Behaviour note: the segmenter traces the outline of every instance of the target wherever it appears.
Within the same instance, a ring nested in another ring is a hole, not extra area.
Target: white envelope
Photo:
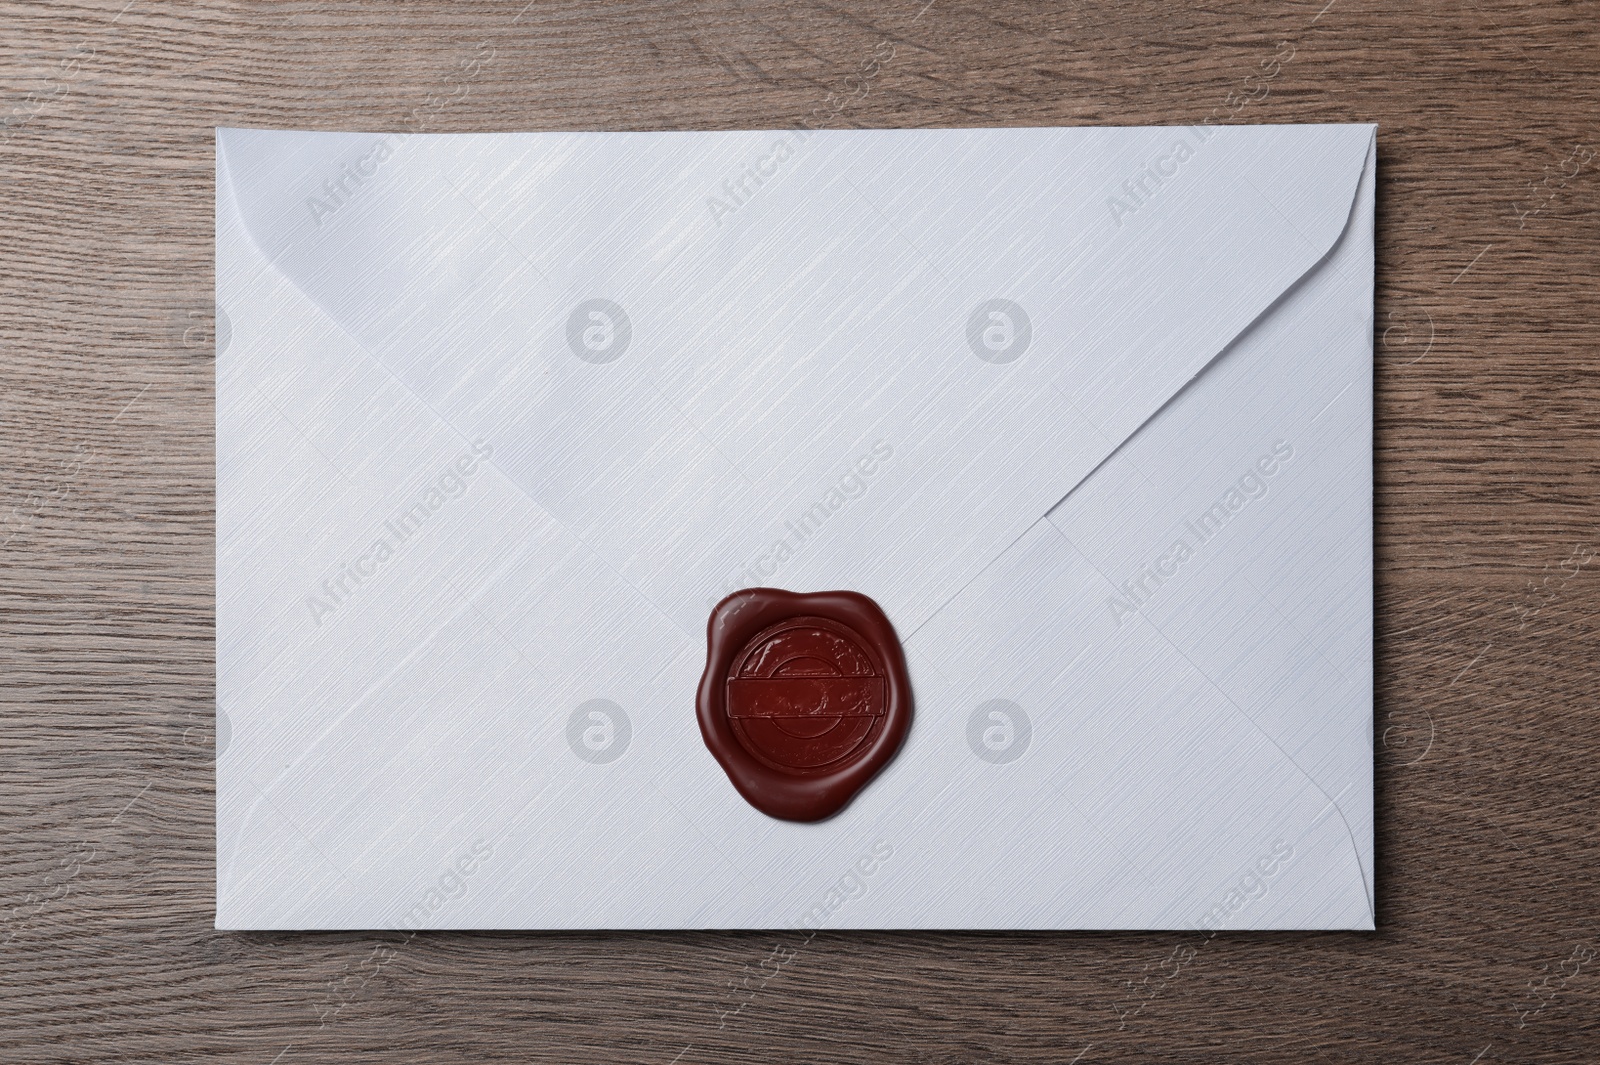
[[[406,135],[219,130],[216,299],[232,328],[217,363],[218,705],[229,735],[217,771],[218,928],[1373,928],[1371,453],[1374,126],[1236,127]],[[772,820],[742,800],[700,738],[694,707],[711,605],[747,586],[861,591],[881,604],[903,641],[914,689],[914,722],[899,755],[840,814],[814,825]]]

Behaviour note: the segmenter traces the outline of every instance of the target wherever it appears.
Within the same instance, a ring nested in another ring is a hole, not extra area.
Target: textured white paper
[[[218,361],[218,702],[232,733],[217,762],[219,928],[513,927],[1372,928],[1371,365],[1373,126],[1354,126],[603,134],[395,135],[219,130],[217,288],[232,334]],[[915,691],[915,722],[899,757],[838,816],[815,826],[772,821],[740,800],[701,741],[693,710],[710,606],[731,590],[753,586],[861,590],[881,603],[905,643]]]

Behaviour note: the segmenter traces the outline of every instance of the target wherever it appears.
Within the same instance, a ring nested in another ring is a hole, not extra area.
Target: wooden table
[[[1053,1062],[1578,1062],[1600,1058],[1600,846],[1597,842],[1600,562],[1599,351],[1600,4],[1477,0],[1420,6],[1352,0],[1175,7],[1157,3],[1032,4],[969,0],[623,3],[535,0],[250,3],[227,0],[4,0],[0,321],[4,578],[0,583],[0,1061],[235,1062]],[[213,571],[212,126],[391,130],[667,129],[1186,123],[1378,121],[1380,125],[1377,363],[1378,932],[1371,934],[822,934],[802,946],[794,934],[238,934],[213,931]],[[760,965],[780,945],[797,953],[775,975]]]

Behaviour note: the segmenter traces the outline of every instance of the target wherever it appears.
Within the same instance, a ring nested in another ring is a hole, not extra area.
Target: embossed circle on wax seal
[[[708,627],[708,661],[699,690],[698,716],[703,738],[742,797],[772,817],[798,821],[819,821],[840,811],[893,757],[909,728],[912,705],[909,679],[897,635],[881,609],[868,597],[852,592],[795,593],[774,589],[747,589],[728,596],[713,610]]]

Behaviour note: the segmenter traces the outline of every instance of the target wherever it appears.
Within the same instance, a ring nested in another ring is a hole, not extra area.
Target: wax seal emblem
[[[911,700],[909,680],[899,640],[883,611],[864,594],[841,591],[805,594],[760,588],[736,592],[714,607],[708,626],[708,658],[698,695],[698,719],[705,742],[744,799],[769,816],[796,821],[821,821],[842,809],[893,757],[910,726]]]

